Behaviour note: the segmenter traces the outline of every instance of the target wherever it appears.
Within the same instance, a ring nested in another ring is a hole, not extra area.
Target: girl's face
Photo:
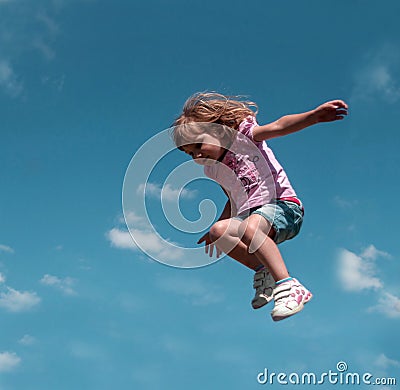
[[[221,143],[217,138],[211,135],[207,134],[200,134],[195,139],[192,144],[188,144],[182,147],[185,153],[189,154],[193,158],[195,162],[201,165],[209,165],[213,164],[221,157],[224,152],[224,148],[222,148]]]

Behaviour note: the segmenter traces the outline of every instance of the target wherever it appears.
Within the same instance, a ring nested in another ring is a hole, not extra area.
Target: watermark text
[[[360,373],[356,372],[349,372],[347,362],[341,361],[336,364],[336,370],[330,370],[321,373],[309,372],[298,373],[294,372],[289,373],[285,372],[274,372],[270,371],[266,368],[257,375],[257,382],[262,385],[286,385],[290,384],[303,385],[321,385],[325,384],[354,385],[359,385],[363,384],[368,385],[377,385],[396,386],[397,383],[396,378],[392,377],[383,378],[375,377],[369,372]]]

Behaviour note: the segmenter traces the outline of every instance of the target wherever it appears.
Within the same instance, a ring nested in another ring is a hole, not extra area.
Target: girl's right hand
[[[342,120],[348,113],[348,105],[344,101],[340,100],[334,100],[325,103],[316,108],[313,113],[317,123],[320,122],[329,122],[338,120]]]
[[[199,243],[205,242],[205,253],[209,255],[209,257],[212,257],[214,252],[214,246],[216,250],[216,257],[219,258],[222,253],[222,252],[211,240],[209,232],[207,232],[198,240],[197,244],[201,244]]]

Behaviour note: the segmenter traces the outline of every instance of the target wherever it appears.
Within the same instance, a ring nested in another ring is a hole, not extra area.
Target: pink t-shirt
[[[265,141],[261,142],[253,140],[253,129],[258,125],[254,116],[249,116],[239,125],[237,136],[222,160],[218,161],[214,164],[205,166],[204,171],[206,175],[220,184],[229,195],[235,208],[234,215],[238,215],[254,207],[270,203],[275,199],[286,197],[295,197],[296,194],[290,183],[286,174],[282,167],[276,159],[272,151],[267,145]]]

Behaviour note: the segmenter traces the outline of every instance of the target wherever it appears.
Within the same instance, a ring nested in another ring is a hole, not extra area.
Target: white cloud
[[[180,295],[184,297],[196,306],[204,306],[221,302],[224,300],[224,295],[217,287],[197,279],[189,278],[186,275],[181,277],[165,278],[159,280],[157,284],[162,290]]]
[[[371,289],[378,290],[377,299],[377,303],[366,310],[371,313],[374,312],[380,313],[389,318],[400,318],[400,298],[384,289],[384,282],[377,276],[376,263],[377,258],[393,258],[390,254],[384,251],[378,250],[375,246],[371,245],[366,248],[358,255],[345,249],[340,250],[337,260],[338,268],[338,276],[344,290],[358,292],[364,290]]]
[[[125,213],[125,218],[120,216],[119,221],[120,223],[125,224],[125,222],[128,226],[132,227],[134,226],[139,227],[143,227],[148,226],[148,224],[145,218],[141,216],[136,215],[133,211],[131,211],[126,214]]]
[[[128,231],[121,230],[117,228],[114,228],[107,232],[106,236],[114,247],[121,249],[128,249],[135,250],[139,249],[133,240],[131,236]]]
[[[398,47],[394,45],[386,44],[372,50],[365,56],[362,64],[356,73],[352,97],[353,100],[373,100],[382,98],[387,101],[392,103],[397,102],[400,98],[400,85],[399,81],[400,75],[398,69],[400,68],[399,53]]]
[[[391,258],[392,257],[389,253],[382,251],[378,250],[374,245],[370,245],[362,252],[360,256],[365,259],[371,260],[375,260],[379,257]]]
[[[4,283],[6,280],[5,276],[1,273],[0,274],[0,284]]]
[[[22,85],[19,81],[14,71],[9,62],[4,60],[0,59],[0,86],[8,95],[12,97],[16,97],[20,95],[23,89]]]
[[[179,247],[170,249],[172,247],[166,243],[169,241],[165,241],[153,232],[145,229],[130,229],[135,238],[135,242],[129,232],[118,228],[114,228],[106,233],[106,237],[110,241],[112,246],[120,249],[141,250],[152,256],[159,257],[166,260],[171,259],[178,259],[183,256],[183,252]],[[138,243],[140,247],[139,249]]]
[[[21,363],[21,359],[16,353],[12,352],[0,352],[0,372],[9,372],[15,369]]]
[[[384,354],[382,352],[377,358],[375,362],[376,365],[381,368],[386,369],[390,367],[393,367],[400,368],[400,362],[389,358]]]
[[[359,256],[345,249],[340,250],[338,257],[338,276],[343,288],[348,291],[360,291],[366,289],[378,289],[382,287],[382,282],[376,275],[375,265],[371,257],[372,253],[376,256],[378,251],[366,248],[368,249]]]
[[[379,297],[377,305],[373,306],[368,309],[369,312],[377,312],[383,314],[389,318],[400,318],[400,298],[392,294],[385,292]]]
[[[63,294],[68,295],[75,295],[77,294],[73,287],[75,283],[75,280],[69,277],[64,278],[62,279],[57,277],[57,276],[47,274],[43,276],[43,278],[39,281],[44,285],[45,285],[53,287],[62,292]]]
[[[366,71],[366,77],[370,80],[372,92],[376,92],[382,94],[387,100],[392,101],[397,101],[400,96],[400,89],[396,82],[395,78],[388,64],[382,64],[373,66]]]
[[[39,304],[41,300],[35,292],[22,292],[6,286],[6,292],[0,293],[0,307],[1,307],[11,312],[20,312],[27,311],[32,309]]]
[[[194,198],[198,191],[193,190],[189,190],[185,188],[174,188],[168,183],[162,187],[156,183],[147,182],[146,184],[143,183],[138,186],[137,193],[141,193],[145,190],[147,195],[161,199],[161,198],[167,201],[176,201],[181,197],[185,199],[189,199]]]
[[[35,344],[36,342],[36,338],[28,334],[25,334],[19,341],[18,339],[18,343],[25,346],[29,346]]]
[[[0,244],[0,251],[11,253],[14,253],[14,249],[6,245],[4,245]]]

